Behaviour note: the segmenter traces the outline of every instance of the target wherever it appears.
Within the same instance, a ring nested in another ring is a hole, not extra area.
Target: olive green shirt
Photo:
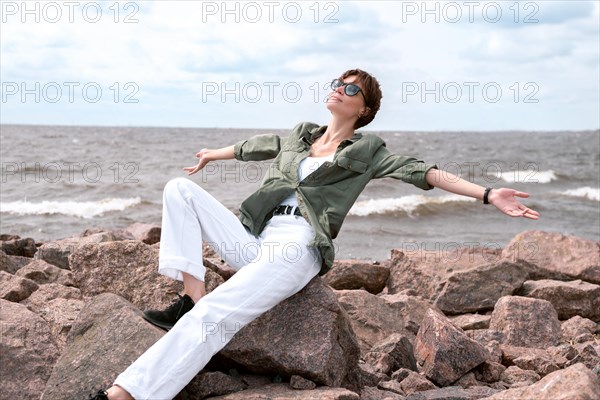
[[[356,133],[349,139],[342,141],[337,148],[333,160],[322,165],[303,180],[299,181],[298,170],[299,162],[310,155],[310,145],[325,132],[327,127],[306,122],[298,124],[287,138],[272,134],[255,136],[234,144],[234,155],[237,160],[246,161],[257,161],[274,159],[264,177],[260,188],[243,202],[240,208],[240,221],[253,235],[258,236],[272,216],[273,209],[295,191],[301,213],[314,229],[315,235],[309,246],[316,246],[322,257],[322,265],[319,275],[325,274],[331,267],[335,257],[332,239],[336,238],[346,216],[363,189],[371,179],[389,177],[405,181],[425,190],[434,188],[426,182],[426,174],[429,169],[438,167],[413,158],[394,154],[387,149],[383,140],[376,135]]]

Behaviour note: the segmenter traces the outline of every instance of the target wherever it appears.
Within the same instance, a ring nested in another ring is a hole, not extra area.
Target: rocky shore
[[[332,399],[399,400],[473,399],[600,400],[600,243],[581,238],[540,231],[525,231],[517,235],[504,249],[468,248],[447,252],[404,252],[392,248],[390,259],[379,262],[339,259],[326,275],[314,278],[304,289],[242,329],[181,392],[176,399]],[[166,332],[143,321],[141,310],[166,307],[181,288],[181,284],[156,274],[161,227],[138,223],[116,232],[94,227],[75,237],[45,243],[4,233],[0,238],[1,399],[85,400],[90,390],[109,386],[116,376]],[[203,248],[208,292],[230,278],[234,271],[207,247]]]

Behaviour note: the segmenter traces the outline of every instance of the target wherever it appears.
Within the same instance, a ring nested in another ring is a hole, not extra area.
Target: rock
[[[34,260],[15,273],[16,276],[30,279],[41,285],[55,282],[61,285],[68,286],[75,286],[72,272],[64,269],[59,268],[42,260]]]
[[[224,280],[222,281],[226,281],[237,271],[228,265],[223,261],[219,259],[213,258],[203,258],[203,264],[206,268],[211,270],[219,275]]]
[[[371,386],[375,387],[381,382],[390,378],[387,375],[376,371],[374,367],[371,365],[363,362],[359,362],[358,368],[359,380],[362,386]]]
[[[38,315],[48,322],[51,334],[55,340],[58,349],[62,351],[66,343],[68,334],[85,303],[81,300],[59,298],[51,300],[37,311]]]
[[[211,400],[263,400],[267,399],[272,400],[305,400],[309,399],[330,400],[359,400],[359,394],[346,389],[334,387],[317,387],[315,390],[303,391],[296,390],[288,386],[288,384],[273,384],[254,389],[251,389],[223,396],[211,397]]]
[[[84,296],[94,296],[102,293],[109,292],[119,295],[129,301],[142,310],[153,309],[163,309],[172,303],[178,292],[182,290],[182,283],[158,274],[157,270],[158,262],[158,251],[150,246],[139,241],[116,241],[82,246],[73,251],[69,258],[69,262],[77,285],[81,290]]]
[[[191,397],[181,394],[176,397],[182,400],[185,398],[194,399],[203,399],[209,397],[225,395],[242,391],[246,389],[246,385],[239,380],[233,377],[219,371],[213,372],[204,371],[199,373],[193,380],[191,384],[186,387],[188,390],[194,387],[194,396]]]
[[[30,296],[21,302],[21,303],[25,305],[32,311],[37,313],[42,309],[47,302],[57,298],[81,300],[83,299],[81,292],[78,288],[68,286],[64,286],[56,283],[52,283],[43,285]]]
[[[441,292],[435,301],[435,305],[446,314],[461,314],[480,311],[492,310],[498,299],[506,295],[510,295],[523,284],[528,276],[528,269],[523,266],[523,262],[515,263],[507,261],[503,261],[488,265],[479,266],[471,270],[454,272],[448,276]]]
[[[409,395],[413,393],[435,389],[437,388],[436,386],[422,375],[418,373],[411,371],[406,378],[405,378],[400,382],[400,386],[405,394]]]
[[[77,236],[80,237],[84,237],[91,236],[97,234],[108,234],[112,236],[114,240],[136,240],[133,235],[125,230],[119,229],[115,230],[99,227],[94,227],[85,230]]]
[[[95,246],[101,243],[112,241],[115,239],[113,235],[107,232],[103,232],[84,237],[73,237],[45,243],[39,248],[34,257],[36,260],[43,260],[60,268],[65,269],[69,269],[69,255],[82,245]]]
[[[15,276],[3,271],[0,271],[0,299],[2,299],[14,302],[19,302],[30,296],[39,286],[32,280]]]
[[[31,258],[18,256],[11,256],[7,254],[0,250],[0,271],[3,271],[12,274],[16,273],[19,269],[31,262]]]
[[[523,370],[516,366],[509,366],[501,375],[501,380],[506,383],[512,387],[516,387],[527,386],[536,382],[540,380],[540,376],[536,372],[529,370]]]
[[[503,356],[503,364],[508,365],[515,365],[524,370],[530,370],[535,371],[538,375],[543,376],[561,368],[567,363],[567,359],[559,355],[553,355],[542,349],[529,348],[506,345],[501,345]]]
[[[463,374],[485,361],[488,357],[488,353],[484,347],[477,342],[471,339],[461,330],[453,325],[447,317],[433,310],[429,310],[417,335],[414,352],[419,370],[435,383],[440,385],[445,386],[459,379]]]
[[[417,371],[416,362],[413,353],[413,347],[407,337],[398,333],[394,333],[382,341],[377,343],[365,356],[365,361],[373,366],[376,371],[385,374],[389,374],[399,368],[405,368]]]
[[[400,382],[392,380],[388,381],[383,381],[379,383],[378,388],[387,391],[400,395],[404,395],[404,391],[402,390]]]
[[[504,400],[525,399],[548,400],[595,400],[599,398],[600,392],[600,383],[597,376],[582,364],[576,364],[566,369],[557,371],[546,376],[538,382],[528,386],[510,389],[496,394],[486,400]]]
[[[135,240],[138,240],[150,245],[154,244],[160,241],[161,232],[161,228],[159,225],[142,223],[134,223],[126,228],[125,231],[133,236]]]
[[[407,396],[406,400],[473,400],[487,398],[498,391],[488,387],[474,387],[466,389],[459,387],[444,387],[446,388],[424,391]]]
[[[535,265],[547,273],[542,277],[533,277],[529,279],[551,279],[564,280],[556,275],[565,275],[575,279],[579,279],[600,285],[600,244],[593,241],[573,236],[568,236],[557,233],[538,231],[525,231],[515,236],[502,252],[502,257],[511,260],[523,259]]]
[[[376,387],[372,387],[368,386],[362,388],[360,398],[362,400],[404,400],[405,398],[404,396],[388,391],[379,389]]]
[[[577,363],[581,363],[590,369],[596,368],[600,363],[600,358],[598,353],[592,344],[588,343],[582,343],[578,344],[575,344],[574,347],[578,354],[571,360],[566,364],[570,366]]]
[[[267,385],[272,383],[270,378],[266,376],[259,375],[245,374],[241,374],[240,377],[240,381],[248,388],[255,388]]]
[[[541,299],[549,301],[558,313],[558,318],[562,320],[568,319],[577,315],[598,322],[600,321],[600,285],[593,284],[579,280],[567,282],[548,280],[540,280],[538,281],[526,281],[523,286],[519,294],[523,296]]]
[[[481,384],[477,380],[473,371],[471,371],[462,376],[462,377],[453,383],[452,385],[461,387],[465,389],[476,386],[478,386]]]
[[[8,255],[13,256],[18,256],[32,258],[37,250],[34,239],[30,238],[21,238],[17,236],[10,239],[4,240],[0,240],[0,249]]]
[[[367,262],[358,260],[340,260],[334,262],[333,266],[323,277],[324,281],[329,285],[335,289],[342,290],[362,289],[374,294],[381,292],[385,286],[390,272],[388,267],[383,265],[376,265],[371,262]]]
[[[594,334],[600,332],[600,325],[589,319],[579,316],[575,316],[561,323],[561,328],[562,336],[563,340],[567,341],[571,341],[581,335],[586,334]]]
[[[403,324],[406,330],[416,335],[423,319],[430,308],[437,309],[430,300],[427,300],[420,297],[401,293],[391,295],[385,295],[379,296],[390,305],[392,310],[402,316]]]
[[[490,315],[468,314],[464,314],[453,317],[450,317],[451,322],[455,325],[463,330],[485,329],[489,328],[489,324],[491,317]]]
[[[490,361],[486,361],[474,369],[475,378],[479,381],[489,383],[493,383],[498,381],[501,379],[501,375],[507,368],[502,364]]]
[[[490,326],[490,330],[496,330],[502,332],[504,336],[504,343],[516,346],[542,348],[559,344],[561,332],[557,314],[551,303],[545,300],[534,299],[516,296],[507,296],[501,298],[497,303],[491,317]]]
[[[502,353],[500,348],[500,344],[504,339],[504,335],[500,332],[487,329],[478,329],[474,330],[469,330],[465,331],[468,337],[476,341],[480,344],[488,351],[488,356],[487,360],[500,363],[502,362]]]
[[[361,354],[365,354],[378,342],[383,340],[393,333],[405,333],[403,316],[397,309],[382,298],[362,290],[341,290],[335,292],[339,303],[348,315],[353,329],[357,337],[361,352]]]
[[[357,341],[347,316],[336,300],[335,294],[318,276],[299,292],[282,302],[241,329],[217,355],[225,360],[215,360],[215,362],[241,364],[250,372],[261,374],[279,374],[283,376],[300,375],[321,385],[353,387],[357,386],[359,349]]]
[[[387,286],[389,294],[395,294],[407,289],[413,289],[418,295],[428,299],[434,300],[440,293],[448,276],[457,271],[465,271],[479,266],[493,263],[500,259],[500,249],[467,247],[435,251],[408,248],[403,251],[396,249],[392,249],[389,262],[390,270]]]
[[[3,399],[37,399],[43,390],[50,375],[54,364],[59,355],[58,350],[45,321],[22,305],[0,299],[0,323],[2,330],[2,340],[0,340],[0,375],[2,379],[2,392],[0,396]]]
[[[290,379],[290,385],[293,389],[300,390],[311,390],[315,388],[316,388],[316,384],[313,382],[302,377],[298,375],[293,375]]]
[[[116,295],[107,293],[95,297],[85,305],[69,333],[66,346],[54,368],[43,393],[42,399],[53,400],[85,399],[92,388],[109,387],[119,373],[123,371],[157,340],[164,335],[164,331],[144,321],[141,312],[130,303]]]

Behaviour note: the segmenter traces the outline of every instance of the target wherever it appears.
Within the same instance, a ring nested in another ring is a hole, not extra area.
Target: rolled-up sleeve
[[[273,134],[268,134],[266,135],[257,135],[245,140],[238,142],[234,144],[234,158],[241,161],[259,161],[271,159],[276,157],[280,151],[283,144],[286,139]]]
[[[433,168],[437,169],[439,167],[435,164],[428,164],[413,157],[399,155],[391,153],[385,146],[381,146],[375,155],[374,160],[374,178],[380,178],[389,177],[402,180],[424,190],[429,190],[435,187],[427,183],[426,176],[427,172]]]

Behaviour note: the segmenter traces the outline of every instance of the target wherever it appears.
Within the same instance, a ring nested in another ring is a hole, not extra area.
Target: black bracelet
[[[484,192],[483,199],[483,204],[489,204],[488,197],[489,194],[492,189],[493,188],[487,187]]]

